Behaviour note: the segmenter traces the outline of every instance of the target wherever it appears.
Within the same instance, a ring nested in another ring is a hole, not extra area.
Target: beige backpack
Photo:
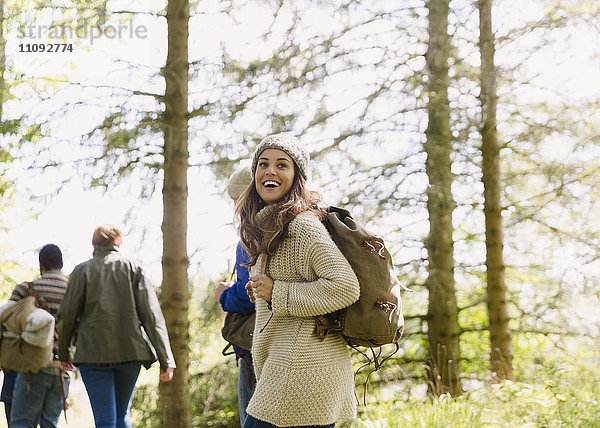
[[[52,363],[55,331],[54,326],[54,317],[48,312],[39,306],[45,305],[32,294],[20,300],[6,304],[0,316],[1,333],[0,338],[0,367],[4,369],[13,370],[24,373],[35,373]]]

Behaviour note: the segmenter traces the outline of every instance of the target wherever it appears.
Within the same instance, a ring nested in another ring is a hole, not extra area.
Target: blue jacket
[[[249,280],[249,272],[247,267],[241,265],[249,261],[249,257],[247,253],[243,248],[239,242],[236,248],[236,258],[235,262],[236,280],[232,285],[223,292],[220,298],[220,303],[224,311],[229,312],[244,312],[254,309],[255,304],[251,302],[246,292],[245,286]],[[240,356],[250,352],[236,346],[233,346],[236,356],[236,361]]]
[[[236,248],[236,255],[235,266],[237,278],[233,285],[226,289],[222,294],[220,298],[220,303],[224,311],[229,312],[244,312],[254,309],[254,303],[250,302],[249,296],[247,295],[245,287],[249,279],[249,272],[246,266],[241,265],[249,261],[249,256],[239,242]]]

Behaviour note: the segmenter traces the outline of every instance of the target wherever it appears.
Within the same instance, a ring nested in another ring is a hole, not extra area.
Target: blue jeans
[[[251,352],[245,352],[238,360],[239,369],[238,384],[238,397],[239,413],[241,426],[243,427],[246,416],[246,409],[254,391],[254,388],[256,384],[256,378],[254,372],[252,357]],[[252,385],[250,385],[248,374],[248,369],[250,372]]]
[[[141,367],[141,362],[135,361],[107,367],[90,364],[80,364],[79,369],[88,394],[95,422],[96,428],[132,428],[129,413],[134,389]]]
[[[58,423],[59,418],[64,405],[61,379],[59,374],[57,374],[41,371],[32,375],[18,373],[16,378],[13,392],[14,396],[12,404],[10,428],[27,428],[35,426],[39,423],[41,428],[56,428]],[[65,375],[65,395],[68,395],[69,379]],[[29,379],[29,391],[27,391],[27,385]]]
[[[277,428],[276,426],[266,422],[258,420],[250,415],[248,415],[242,428]],[[335,424],[331,424],[329,425],[322,425],[302,426],[288,427],[291,428],[334,428]]]

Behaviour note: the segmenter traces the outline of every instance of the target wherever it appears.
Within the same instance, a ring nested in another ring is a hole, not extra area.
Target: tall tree
[[[429,182],[427,193],[427,208],[429,216],[429,233],[425,243],[428,254],[428,258],[426,286],[429,292],[428,329],[429,348],[431,363],[431,384],[434,393],[450,393],[454,395],[461,395],[460,370],[460,361],[458,311],[455,292],[452,214],[455,206],[452,194],[452,181],[451,162],[452,140],[450,129],[450,109],[448,96],[449,76],[449,59],[450,37],[448,33],[449,0],[429,0],[427,6],[429,14],[429,39],[426,57],[428,80],[426,87],[428,99],[428,125],[425,132],[426,136],[425,150],[427,157],[425,167]]]
[[[507,304],[505,274],[505,265],[503,255],[503,230],[501,197],[502,189],[500,173],[500,150],[497,134],[497,79],[494,61],[495,51],[495,39],[492,27],[492,10],[493,0],[479,0],[478,4],[480,23],[481,88],[482,124],[481,134],[482,138],[482,179],[484,186],[484,206],[486,238],[487,301],[491,350],[490,358],[492,372],[500,379],[512,379],[512,351]]]
[[[192,426],[190,394],[189,361],[189,321],[188,317],[189,293],[187,241],[187,203],[188,191],[187,180],[188,158],[188,82],[189,76],[188,47],[189,0],[168,0],[166,16],[168,30],[168,54],[163,73],[166,85],[164,100],[163,129],[164,134],[163,197],[163,250],[162,265],[163,277],[161,295],[161,301],[174,355],[178,366],[172,382],[160,384],[160,410],[161,426],[186,428]]]

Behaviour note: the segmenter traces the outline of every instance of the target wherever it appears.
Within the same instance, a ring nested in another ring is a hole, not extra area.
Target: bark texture
[[[188,42],[189,0],[169,0],[167,5],[168,45],[168,52],[166,64],[163,70],[166,86],[163,122],[164,126],[164,167],[163,202],[163,251],[162,264],[163,276],[161,296],[161,302],[177,367],[173,381],[160,384],[160,423],[163,428],[187,428],[192,426],[189,366],[189,293],[187,241],[187,205],[188,189],[187,185],[188,153]]]
[[[502,190],[500,174],[500,150],[497,135],[497,120],[496,116],[497,102],[497,76],[494,62],[495,50],[494,34],[492,28],[492,0],[479,0],[478,4],[480,20],[481,89],[482,121],[482,169],[484,189],[484,205],[486,237],[487,302],[491,348],[491,367],[496,379],[512,379],[512,351],[506,295],[505,268],[503,257],[503,235],[501,194]]]
[[[428,252],[428,278],[426,284],[429,292],[428,323],[428,334],[430,358],[430,386],[433,394],[449,393],[456,395],[461,395],[459,356],[460,358],[458,312],[455,291],[453,249],[453,232],[452,215],[455,205],[452,194],[451,152],[452,146],[450,127],[450,110],[448,96],[448,64],[450,40],[447,30],[448,24],[449,0],[430,0],[427,5],[429,12],[429,41],[426,59],[428,74],[427,92],[428,98],[428,126],[426,130],[425,150],[427,155],[426,170],[429,181],[427,196],[427,205],[430,229],[425,245]]]

